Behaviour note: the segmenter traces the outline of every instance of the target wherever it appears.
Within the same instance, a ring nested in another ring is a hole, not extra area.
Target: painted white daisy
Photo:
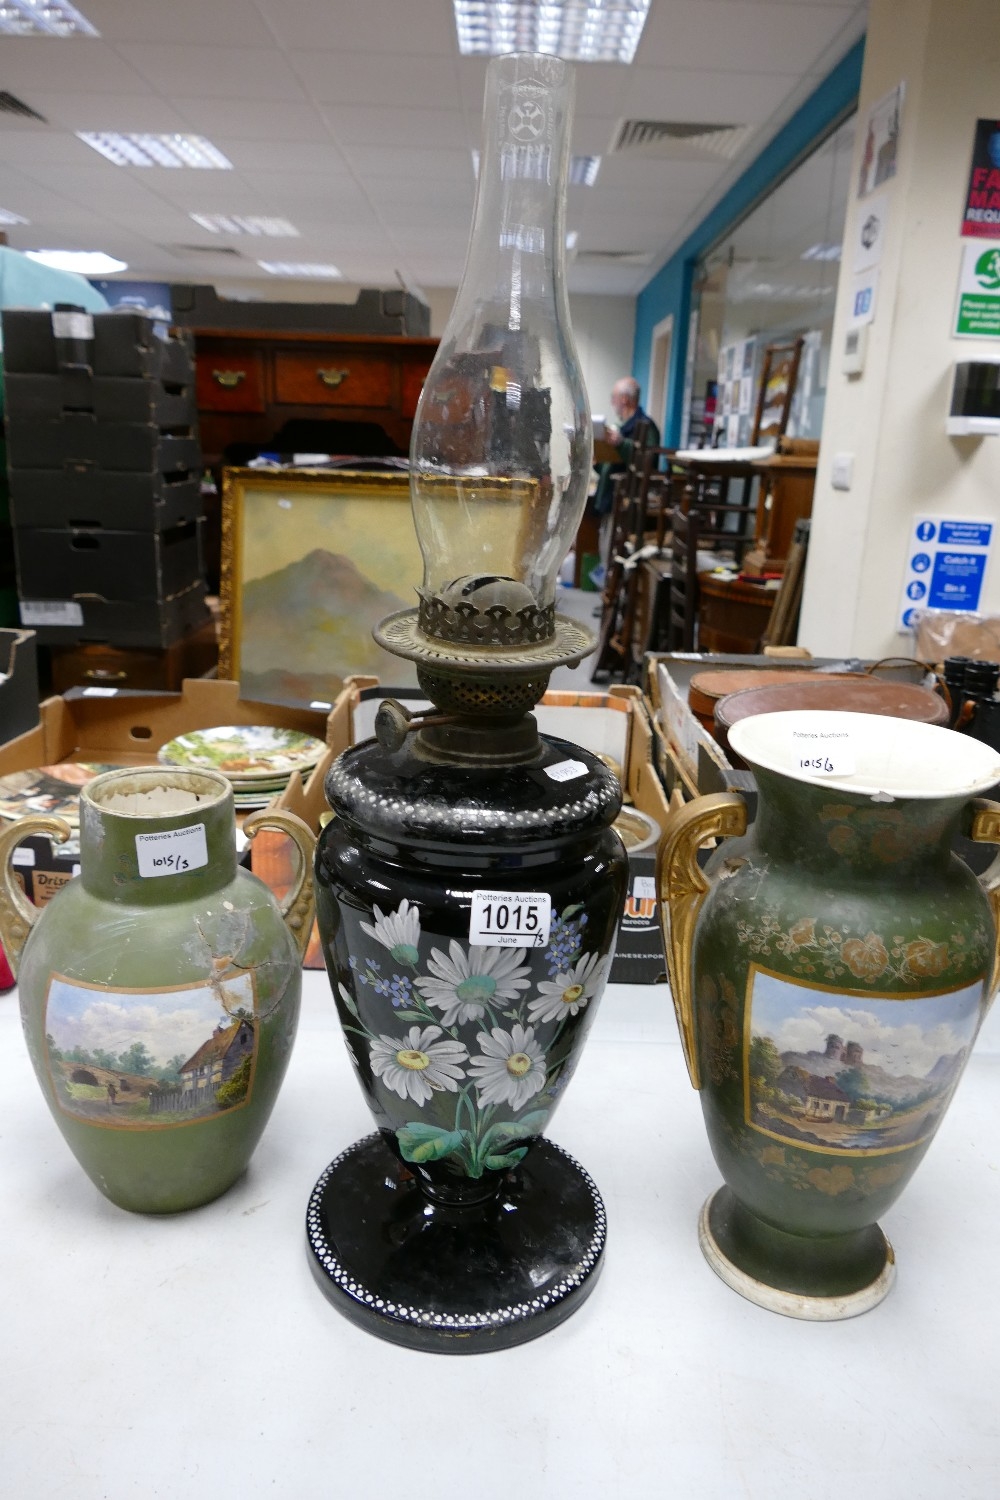
[[[597,954],[586,954],[574,964],[556,974],[553,979],[538,982],[539,997],[529,1002],[529,1019],[536,1024],[547,1022],[576,1014],[603,989],[612,960],[610,956],[602,958]]]
[[[373,908],[375,920],[374,924],[360,922],[361,929],[389,950],[393,958],[414,968],[419,958],[420,919],[418,907],[404,898],[396,912],[384,915],[377,904]]]
[[[478,1037],[481,1054],[470,1058],[469,1073],[475,1080],[480,1106],[508,1103],[517,1111],[545,1085],[546,1069],[543,1050],[535,1039],[533,1028],[515,1023],[510,1032],[494,1027],[490,1035],[481,1032]]]
[[[526,950],[478,946],[471,946],[465,950],[454,938],[449,945],[449,956],[438,949],[433,949],[428,965],[430,976],[420,976],[414,982],[428,1005],[442,1011],[445,1025],[481,1020],[485,1013],[485,1004],[518,1001],[521,991],[530,987],[530,966],[522,963]]]
[[[459,1081],[464,1077],[462,1065],[467,1061],[468,1053],[464,1045],[450,1039],[438,1040],[443,1034],[439,1026],[420,1027],[412,1026],[404,1038],[393,1038],[384,1034],[371,1043],[371,1063],[373,1071],[387,1086],[405,1100],[408,1096],[419,1104],[427,1103],[434,1091],[446,1090],[457,1093]]]

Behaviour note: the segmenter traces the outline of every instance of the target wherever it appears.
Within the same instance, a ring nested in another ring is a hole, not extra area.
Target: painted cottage
[[[252,1054],[254,1042],[253,1026],[247,1020],[237,1020],[227,1026],[219,1025],[213,1034],[179,1070],[183,1091],[189,1092],[218,1087],[229,1079],[247,1056]]]

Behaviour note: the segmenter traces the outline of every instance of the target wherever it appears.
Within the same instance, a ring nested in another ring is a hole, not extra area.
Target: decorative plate
[[[241,726],[211,727],[179,736],[160,748],[158,759],[163,764],[219,771],[243,785],[290,775],[294,771],[308,771],[315,765],[326,748],[323,742],[302,732],[270,726]]]

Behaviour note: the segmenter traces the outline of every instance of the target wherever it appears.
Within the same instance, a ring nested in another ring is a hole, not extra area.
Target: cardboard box
[[[74,368],[51,374],[8,374],[4,381],[7,421],[16,424],[58,420],[70,413],[87,413],[104,424],[143,423],[163,428],[195,425],[196,417],[193,385],[166,385],[158,380],[114,376],[94,377],[88,368]]]
[[[581,744],[594,753],[608,755],[623,768],[623,784],[632,804],[663,827],[670,807],[654,765],[652,729],[638,687],[618,686],[602,691],[547,693],[535,712],[541,732]],[[348,680],[329,717],[328,752],[304,784],[296,775],[274,805],[298,814],[316,833],[329,809],[323,788],[327,772],[338,754],[369,735],[379,701],[391,695],[416,710],[419,701],[415,691],[380,688],[374,678],[355,678]],[[648,853],[630,858],[628,897],[610,977],[612,982],[651,984],[666,980],[658,906],[650,879],[655,880],[655,855]],[[294,851],[289,839],[264,831],[255,837],[252,854],[254,870],[280,895],[289,891],[294,874]],[[307,967],[325,967],[315,930],[304,960]]]
[[[39,692],[35,632],[29,629],[0,629],[0,745],[29,731],[39,723]]]
[[[174,597],[204,579],[200,521],[191,521],[162,532],[83,529],[18,528],[15,535],[19,592],[22,600],[69,599],[85,594],[122,601],[152,601]]]
[[[155,378],[164,382],[191,383],[193,367],[193,340],[190,334],[169,332],[164,324],[143,313],[112,311],[92,314],[62,310],[6,309],[2,316],[5,373],[12,374],[53,374],[68,367],[82,367],[97,375]]]
[[[328,742],[335,716],[324,711],[283,707],[239,698],[239,683],[210,679],[188,679],[180,693],[143,693],[105,687],[74,689],[63,697],[48,698],[41,704],[39,723],[0,748],[0,775],[70,760],[140,766],[156,764],[157,751],[170,739],[196,729],[233,724],[275,725],[302,731]]]
[[[124,601],[86,595],[60,600],[22,600],[20,607],[21,621],[35,629],[38,645],[55,646],[86,643],[106,643],[125,648],[165,648],[204,624],[209,617],[205,597],[205,584],[198,582],[175,596],[157,600]]]
[[[38,724],[0,747],[0,775],[70,761],[142,766],[157,764],[156,753],[166,741],[191,730],[225,724],[269,724],[298,729],[325,741],[338,721],[336,715],[312,710],[291,710],[239,699],[239,683],[191,678],[177,694],[155,694],[91,688],[75,689],[63,697],[49,698],[42,704]],[[73,838],[60,846],[43,837],[31,836],[15,852],[13,863],[23,889],[35,905],[44,905],[79,869],[79,841]],[[332,758],[329,754],[320,763],[328,767]]]
[[[124,472],[150,474],[167,474],[199,469],[201,460],[200,444],[189,413],[180,431],[162,430],[153,423],[103,423],[87,412],[69,412],[54,420],[16,421],[8,415],[6,426],[9,473],[14,476],[20,469],[47,469],[74,466],[90,466],[101,472]]]
[[[47,528],[83,527],[130,531],[160,531],[201,518],[203,511],[200,470],[181,470],[178,474],[101,472],[93,468],[71,466],[61,469],[22,469],[10,475],[10,503],[13,520],[18,527]]]

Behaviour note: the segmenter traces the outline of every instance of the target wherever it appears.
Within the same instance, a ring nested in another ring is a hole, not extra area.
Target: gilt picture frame
[[[242,698],[318,707],[333,704],[347,675],[374,675],[390,686],[412,686],[416,680],[413,664],[389,655],[372,640],[371,628],[388,613],[416,605],[423,563],[412,520],[408,474],[350,470],[225,468],[223,472],[219,676],[240,682]]]

